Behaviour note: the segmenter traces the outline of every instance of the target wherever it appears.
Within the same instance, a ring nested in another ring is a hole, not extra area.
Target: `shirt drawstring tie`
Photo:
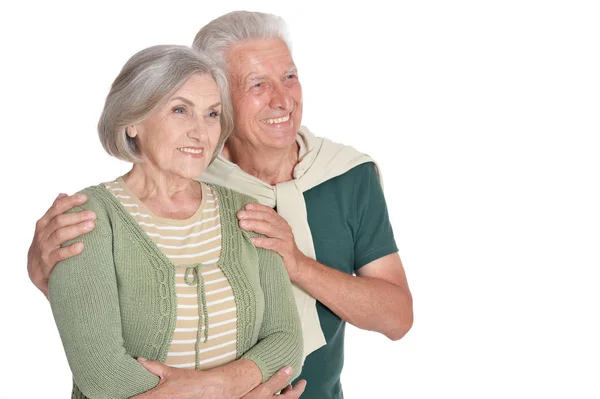
[[[200,269],[202,265],[199,265],[187,267],[184,276],[184,280],[187,285],[190,286],[196,285],[197,289],[197,295],[200,300],[201,311],[199,310],[198,314],[199,314],[197,335],[195,349],[195,369],[199,370],[200,363],[199,352],[199,346],[201,341],[202,331],[204,329],[204,338],[203,342],[206,343],[208,338],[209,331],[208,318],[208,313],[204,281]]]

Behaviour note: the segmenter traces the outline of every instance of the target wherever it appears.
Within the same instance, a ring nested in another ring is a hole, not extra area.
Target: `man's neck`
[[[292,180],[293,178],[293,171],[298,162],[299,156],[299,147],[296,141],[289,148],[284,150],[264,151],[259,151],[235,140],[232,138],[226,144],[222,152],[222,156],[239,166],[245,172],[271,185]]]

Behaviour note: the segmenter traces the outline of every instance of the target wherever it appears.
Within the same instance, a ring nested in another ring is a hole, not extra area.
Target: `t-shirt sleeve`
[[[363,266],[373,261],[398,251],[388,213],[386,202],[375,165],[371,162],[354,167],[353,171],[356,175],[356,182],[354,195],[355,213],[354,228],[355,234],[354,247],[355,255],[354,270],[358,271]]]

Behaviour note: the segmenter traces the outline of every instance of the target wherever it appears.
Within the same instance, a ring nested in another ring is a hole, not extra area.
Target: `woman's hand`
[[[237,216],[239,220],[240,227],[245,230],[254,232],[265,235],[265,238],[252,238],[253,243],[258,247],[275,251],[282,257],[285,267],[292,282],[297,281],[302,269],[300,266],[306,257],[297,247],[292,230],[287,221],[271,208],[267,206],[253,203],[246,205],[245,210],[238,212]]]
[[[180,369],[166,366],[158,362],[142,358],[138,358],[139,363],[149,371],[160,378],[159,384],[151,390],[130,399],[213,399],[238,399],[239,394],[235,396],[231,394],[232,382],[227,383],[216,373],[186,369]],[[273,397],[286,383],[292,373],[291,367],[284,367],[276,373],[268,380],[257,386],[240,399],[265,399]],[[284,399],[298,399],[306,387],[306,380],[301,380],[293,387],[289,384],[278,397]]]
[[[274,397],[276,392],[280,391],[281,387],[285,385],[292,372],[291,367],[285,367],[273,375],[270,379],[259,385],[240,399],[266,399]],[[298,399],[304,391],[306,386],[306,380],[301,380],[293,387],[290,385],[283,389],[278,397],[282,399]]]
[[[209,371],[201,371],[175,368],[167,366],[158,362],[142,358],[138,358],[138,362],[150,372],[160,378],[159,384],[151,390],[139,395],[132,397],[132,399],[161,399],[165,398],[174,399],[227,399],[231,398],[228,388],[218,373],[212,373]]]

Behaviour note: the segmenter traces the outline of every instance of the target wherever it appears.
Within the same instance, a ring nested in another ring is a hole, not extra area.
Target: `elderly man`
[[[301,376],[299,382],[283,391],[281,397],[296,398],[304,391],[302,398],[317,399],[343,398],[340,377],[342,369],[345,321],[360,328],[379,332],[394,340],[401,339],[412,326],[412,299],[387,215],[386,205],[375,164],[372,159],[349,148],[314,136],[300,124],[302,115],[302,90],[291,54],[284,22],[276,16],[260,13],[234,12],[218,18],[201,29],[194,40],[194,47],[208,53],[227,71],[235,114],[235,130],[222,152],[202,178],[253,196],[263,205],[250,205],[238,213],[241,228],[265,235],[252,240],[256,246],[274,250],[281,255],[296,292],[296,299],[302,319],[305,338],[306,357]],[[95,215],[87,213],[62,214],[67,210],[84,202],[85,197],[60,195],[45,215],[38,221],[28,260],[30,279],[46,294],[49,275],[57,262],[80,253],[83,249],[81,244],[60,247],[63,243],[92,229]],[[237,372],[237,380],[246,398],[270,397],[279,390],[288,370],[283,370],[262,384],[259,368],[251,365]],[[148,369],[166,379],[177,379],[178,371],[153,362],[145,362]],[[164,397],[160,386],[139,397]]]

